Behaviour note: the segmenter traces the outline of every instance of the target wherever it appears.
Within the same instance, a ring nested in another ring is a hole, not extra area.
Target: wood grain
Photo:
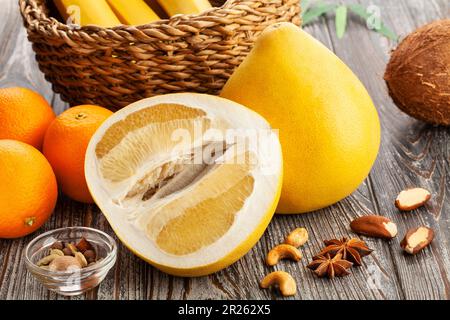
[[[368,88],[378,109],[382,123],[382,145],[378,159],[370,176],[354,194],[339,203],[318,212],[297,216],[276,216],[259,243],[242,259],[230,267],[211,276],[191,279],[172,277],[161,272],[140,260],[120,244],[117,264],[100,286],[87,294],[71,299],[281,299],[275,291],[258,289],[259,280],[272,269],[263,265],[263,258],[270,248],[282,241],[287,232],[298,226],[304,226],[311,232],[311,240],[302,249],[304,257],[300,263],[281,263],[273,269],[286,270],[295,277],[299,288],[295,299],[450,299],[449,219],[450,205],[449,197],[450,175],[450,129],[426,125],[404,115],[395,107],[387,94],[382,75],[391,50],[396,44],[367,29],[364,22],[353,16],[349,21],[348,30],[343,39],[337,40],[332,16],[327,19],[322,18],[305,29],[331,49],[349,65]],[[113,235],[111,228],[96,206],[78,204],[60,195],[55,213],[42,229],[30,236],[15,240],[0,240],[0,299],[67,299],[49,292],[36,282],[26,270],[22,260],[23,247],[37,234],[59,227],[81,225],[95,227]],[[321,240],[353,235],[347,226],[352,219],[371,211],[388,216],[398,224],[400,237],[389,241],[365,239],[375,252],[365,260],[365,266],[352,269],[353,275],[335,280],[318,279],[304,266],[322,246]],[[18,85],[32,88],[45,96],[58,114],[67,107],[52,91],[37,67],[20,18],[16,0],[0,0],[0,87]],[[450,17],[448,0],[360,0],[360,4],[380,6],[383,21],[403,37],[420,25],[438,18]],[[405,256],[400,249],[399,241],[408,228],[420,224],[430,225],[436,232],[436,238],[432,245],[417,256]],[[396,194],[407,186],[421,186],[429,189],[434,197],[425,207],[410,213],[398,213],[393,204]]]

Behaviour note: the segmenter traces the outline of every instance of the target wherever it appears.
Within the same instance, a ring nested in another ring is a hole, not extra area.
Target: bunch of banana
[[[56,6],[63,17],[68,23],[81,25],[82,26],[91,24],[106,27],[111,27],[123,24],[130,25],[140,25],[150,23],[161,19],[152,8],[156,8],[158,12],[162,12],[161,8],[170,16],[178,14],[198,14],[212,7],[208,0],[111,0],[53,0]]]
[[[68,24],[77,24],[82,26],[92,24],[104,27],[112,27],[122,24],[105,0],[53,0],[56,6],[63,17]]]
[[[208,0],[157,0],[158,2],[170,16],[178,14],[198,14],[202,12],[211,8],[212,7]]]
[[[161,19],[147,4],[146,4],[144,0],[107,0],[108,3],[113,10],[116,15],[120,20],[123,24],[132,25],[140,25],[150,23]]]

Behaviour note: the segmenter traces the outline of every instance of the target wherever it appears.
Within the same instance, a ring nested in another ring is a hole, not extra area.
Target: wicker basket
[[[179,15],[172,18],[141,26],[122,26],[111,28],[102,28],[94,26],[75,28],[64,24],[49,16],[45,0],[19,0],[21,12],[41,70],[52,84],[54,91],[61,94],[62,99],[73,105],[82,104],[97,104],[116,110],[140,99],[158,94],[189,91],[215,94],[219,92],[233,71],[248,53],[256,36],[269,25],[281,21],[289,21],[300,25],[300,9],[299,0],[244,0],[210,1],[217,7],[197,16],[189,16]]]

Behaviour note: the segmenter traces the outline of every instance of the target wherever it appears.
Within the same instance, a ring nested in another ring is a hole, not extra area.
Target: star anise
[[[326,276],[331,279],[337,276],[345,276],[351,273],[347,269],[351,268],[353,264],[346,260],[342,259],[342,255],[339,253],[333,257],[328,253],[324,255],[318,255],[312,259],[314,259],[307,267],[315,272],[317,276],[322,277]]]
[[[348,239],[344,237],[340,240],[336,239],[329,240],[325,240],[324,242],[326,246],[321,252],[319,252],[318,256],[328,254],[332,257],[338,254],[341,254],[343,259],[352,262],[357,266],[361,266],[362,262],[362,257],[366,256],[372,253],[373,250],[369,249],[364,241],[356,238]]]

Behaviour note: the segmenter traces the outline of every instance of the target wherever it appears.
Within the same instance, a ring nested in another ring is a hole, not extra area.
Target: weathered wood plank
[[[449,204],[448,198],[450,150],[450,130],[427,126],[409,118],[398,111],[387,95],[382,75],[392,43],[365,28],[362,22],[352,18],[345,38],[337,41],[332,20],[323,20],[305,28],[339,55],[358,75],[368,88],[379,110],[383,125],[383,143],[379,158],[370,177],[352,196],[333,206],[315,213],[298,216],[277,216],[259,243],[242,259],[232,266],[214,275],[192,279],[186,279],[169,276],[153,268],[133,255],[120,244],[118,263],[98,289],[75,299],[210,299],[229,298],[279,299],[274,291],[258,289],[258,282],[271,269],[264,265],[263,258],[270,248],[281,241],[288,231],[298,226],[305,226],[311,231],[311,240],[302,250],[305,258],[298,264],[283,261],[276,269],[289,271],[297,280],[300,292],[294,299],[414,299],[449,298]],[[432,247],[416,257],[406,257],[400,251],[397,239],[387,242],[380,240],[366,239],[370,247],[375,248],[375,253],[366,259],[366,267],[352,269],[354,275],[332,281],[315,278],[305,265],[322,245],[320,240],[351,235],[347,225],[352,219],[369,212],[375,212],[387,215],[399,224],[400,234],[418,223],[426,223],[434,227],[438,236]],[[0,240],[0,299],[65,299],[44,289],[25,270],[21,257],[25,245],[39,233],[59,227],[74,225],[91,226],[114,234],[97,207],[78,204],[61,195],[54,214],[48,223],[35,234],[18,240]],[[38,70],[18,14],[16,0],[0,0],[2,10],[0,24],[0,87],[14,85],[26,86],[35,89],[45,96],[59,113],[67,107],[52,92],[49,85]],[[448,0],[364,1],[365,6],[371,3],[381,6],[383,19],[401,35],[405,35],[419,25],[436,18],[448,16]],[[410,214],[399,214],[391,204],[397,193],[406,186],[418,184],[429,188],[435,196],[426,208]]]
[[[449,238],[448,221],[442,222],[435,218],[442,214],[448,217],[448,201],[443,201],[448,190],[448,176],[445,170],[448,166],[449,150],[448,129],[427,126],[404,115],[394,106],[386,93],[386,89],[383,81],[375,81],[374,77],[378,79],[382,76],[388,56],[388,50],[379,50],[383,46],[374,46],[377,40],[372,33],[368,37],[360,36],[353,40],[358,42],[350,54],[343,43],[336,42],[336,52],[352,67],[369,89],[379,109],[383,127],[383,141],[378,161],[370,177],[370,183],[378,200],[379,211],[398,222],[400,235],[404,235],[407,229],[422,224],[431,225],[439,235],[431,248],[416,257],[404,256],[399,250],[400,237],[392,240],[391,256],[406,299],[449,298],[449,272],[448,245],[438,238]],[[391,1],[387,9],[382,10],[383,19],[396,30],[398,34],[405,35],[420,25],[443,16],[445,12],[437,9],[444,8],[444,2]],[[425,208],[409,214],[400,214],[391,203],[397,193],[406,187],[415,185],[427,188],[437,197]],[[383,8],[384,1],[362,1],[365,5],[374,4]]]

